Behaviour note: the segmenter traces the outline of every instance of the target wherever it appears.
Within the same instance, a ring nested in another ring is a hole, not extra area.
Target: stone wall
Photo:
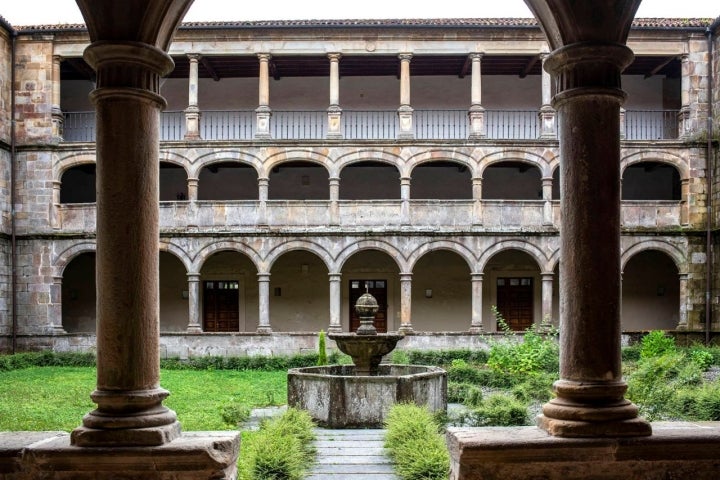
[[[0,142],[10,144],[11,119],[11,97],[12,85],[11,66],[12,58],[11,51],[12,47],[10,33],[0,26]]]
[[[688,46],[688,61],[689,89],[688,94],[690,111],[688,130],[691,136],[695,136],[700,135],[707,130],[706,123],[708,112],[709,90],[709,86],[707,65],[710,59],[705,35],[701,33],[697,33],[689,35]]]
[[[19,145],[51,143],[53,138],[52,114],[52,76],[53,36],[29,35],[18,36],[16,59],[17,69],[15,86],[16,94],[16,121],[17,141]]]

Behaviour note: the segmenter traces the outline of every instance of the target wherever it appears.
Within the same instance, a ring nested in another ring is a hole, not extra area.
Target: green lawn
[[[33,367],[0,373],[0,431],[13,430],[60,430],[69,431],[80,425],[82,416],[95,406],[88,396],[95,387],[95,369],[84,367]],[[163,370],[161,374],[161,385],[172,393],[164,404],[177,412],[184,430],[221,430],[234,428],[222,420],[221,409],[229,404],[239,404],[251,407],[286,403],[286,371],[260,371],[208,370],[203,371]]]

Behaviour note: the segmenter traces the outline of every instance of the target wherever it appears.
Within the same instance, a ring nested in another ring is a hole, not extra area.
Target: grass
[[[87,367],[33,367],[0,373],[0,431],[11,430],[58,430],[69,431],[80,425],[82,416],[96,407],[88,396],[95,389],[96,376],[95,369]],[[161,375],[161,386],[172,393],[164,403],[176,412],[184,430],[229,430],[237,427],[224,422],[221,411],[225,406],[235,404],[252,407],[286,403],[286,372],[216,370],[200,371],[162,370]]]

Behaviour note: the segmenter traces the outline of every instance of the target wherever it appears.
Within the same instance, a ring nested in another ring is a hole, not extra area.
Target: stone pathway
[[[383,446],[385,431],[380,429],[349,429],[335,430],[318,428],[316,431],[317,439],[315,444],[318,452],[316,463],[306,480],[399,480],[395,474],[390,459],[386,456]]]

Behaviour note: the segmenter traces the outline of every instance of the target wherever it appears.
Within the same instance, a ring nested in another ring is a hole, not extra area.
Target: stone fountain
[[[381,364],[382,358],[393,350],[404,335],[395,333],[379,334],[372,323],[379,307],[373,295],[365,293],[358,300],[355,307],[361,322],[357,332],[328,334],[328,338],[336,342],[338,349],[352,358],[354,365],[332,365],[291,369],[288,373],[288,402],[290,406],[307,410],[319,425],[331,428],[374,428],[381,427],[390,408],[396,403],[412,403],[427,407],[432,411],[445,411],[447,407],[447,383],[446,372],[438,367],[428,366]]]

